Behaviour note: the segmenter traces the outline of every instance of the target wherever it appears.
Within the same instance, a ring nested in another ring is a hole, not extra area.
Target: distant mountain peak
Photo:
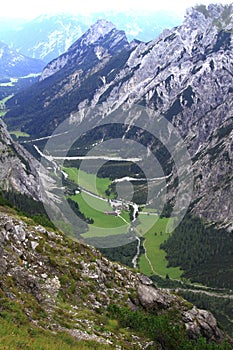
[[[69,70],[77,71],[81,66],[82,72],[84,75],[88,70],[93,68],[100,61],[104,58],[117,54],[124,49],[129,49],[130,47],[125,32],[116,28],[116,26],[109,21],[101,19],[94,24],[63,54],[49,63],[45,68],[41,76],[41,80],[43,80],[58,72],[58,71],[69,65]],[[86,62],[86,65],[83,63]]]
[[[111,22],[107,20],[103,19],[99,19],[84,33],[80,39],[84,45],[85,44],[88,45],[96,43],[99,40],[110,34],[113,30],[117,32],[118,31],[115,25]],[[74,45],[75,47],[75,42]],[[72,48],[73,44],[71,47]]]
[[[171,28],[181,23],[181,19],[170,12],[162,12],[151,13],[145,16],[139,15],[133,11],[129,13],[120,13],[111,11],[102,13],[94,13],[88,16],[79,14],[62,14],[54,15],[45,14],[30,20],[10,21],[0,20],[0,39],[16,50],[29,57],[41,59],[45,62],[48,63],[62,54],[66,52],[71,45],[86,32],[93,23],[98,24],[98,30],[101,26],[105,32],[106,29],[114,29],[112,23],[116,24],[116,28],[121,29],[125,31],[129,41],[136,38],[142,41],[147,42],[155,38],[166,28]],[[107,18],[107,22],[99,18]]]
[[[99,19],[90,27],[89,31],[93,32],[95,31],[102,36],[106,35],[107,34],[114,29],[116,29],[116,26],[111,22],[107,20],[103,19]]]

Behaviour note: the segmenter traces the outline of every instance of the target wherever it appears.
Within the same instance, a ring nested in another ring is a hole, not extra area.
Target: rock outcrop
[[[38,165],[35,159],[21,146],[17,143],[13,141],[6,128],[5,124],[0,120],[0,152],[1,150],[0,159],[0,185],[3,189],[8,191],[13,190],[26,194],[37,200],[41,199],[40,197],[39,182]]]
[[[114,304],[124,307],[129,307],[133,310],[142,309],[150,314],[159,315],[172,311],[177,313],[176,322],[181,325],[185,325],[187,333],[190,339],[197,339],[201,334],[210,341],[223,341],[224,335],[218,327],[215,319],[211,313],[198,309],[178,296],[166,290],[158,289],[149,278],[120,265],[109,261],[93,248],[84,244],[71,241],[61,233],[49,231],[40,226],[36,226],[14,216],[8,210],[8,214],[1,212],[0,217],[0,292],[1,298],[8,298],[12,301],[20,300],[20,305],[30,321],[55,331],[62,330],[67,332],[78,339],[88,339],[107,344],[118,345],[123,342],[126,349],[131,349],[134,343],[142,348],[150,341],[141,336],[137,337],[127,331],[127,338],[119,328],[116,332],[98,332],[99,317],[110,304]],[[63,311],[64,305],[69,305],[69,312]],[[0,311],[4,310],[4,305],[0,305]],[[152,342],[156,348],[156,344]]]
[[[185,324],[186,329],[190,338],[193,339],[197,339],[201,335],[208,339],[209,341],[216,340],[216,339],[221,340],[223,336],[222,331],[218,328],[216,320],[213,316],[209,311],[197,309],[195,306],[190,305],[189,309],[187,311],[187,304],[186,307],[183,307],[180,298],[166,290],[156,289],[154,286],[150,285],[139,284],[138,289],[138,298],[141,305],[148,311],[158,313],[164,310],[170,310],[175,307],[180,310],[182,319]]]
[[[41,191],[41,176],[46,181],[49,187],[54,185],[54,180],[49,175],[49,174],[33,156],[23,147],[12,139],[3,121],[0,119],[0,188],[6,191],[15,191],[22,194],[25,194],[37,201],[41,201],[47,203],[49,202],[49,198],[51,194]]]

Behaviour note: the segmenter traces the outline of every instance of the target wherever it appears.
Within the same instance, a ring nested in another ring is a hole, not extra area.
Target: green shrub
[[[225,343],[218,345],[214,343],[207,344],[206,339],[201,337],[196,341],[188,340],[186,332],[184,327],[178,324],[179,316],[176,310],[177,318],[177,323],[175,324],[173,319],[175,315],[169,315],[169,313],[158,316],[153,314],[147,313],[143,310],[132,311],[126,307],[120,307],[114,304],[110,304],[107,309],[109,317],[116,319],[121,327],[127,328],[127,327],[137,332],[143,336],[145,336],[158,343],[160,343],[164,350],[205,350],[230,350],[231,348],[229,344]]]

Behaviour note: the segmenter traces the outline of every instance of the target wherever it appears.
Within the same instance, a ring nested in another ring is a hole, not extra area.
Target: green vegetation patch
[[[15,138],[24,137],[30,137],[30,135],[28,134],[29,133],[23,132],[20,130],[16,130],[14,131],[10,131],[11,136],[12,135],[14,135],[17,137]]]
[[[42,203],[38,201],[36,201],[24,194],[21,194],[17,192],[11,191],[8,192],[3,190],[0,187],[0,205],[11,208],[17,211],[20,216],[25,217],[31,218],[35,223],[48,227],[55,229],[54,224],[50,220],[46,212]]]
[[[7,96],[0,100],[0,117],[4,117],[7,112],[7,110],[6,105],[5,105],[8,100],[13,97],[13,94],[12,94],[8,96]]]
[[[100,178],[93,174],[87,173],[83,171],[73,167],[71,168],[63,168],[64,171],[68,174],[68,178],[73,181],[81,187],[95,194],[106,198],[107,197],[106,192],[111,184],[111,180],[108,178]]]
[[[177,279],[181,277],[182,272],[179,267],[168,267],[168,261],[166,258],[166,252],[160,247],[162,243],[168,239],[171,234],[166,232],[166,228],[169,220],[169,218],[159,218],[152,214],[148,215],[143,214],[139,214],[139,219],[141,223],[137,226],[137,230],[142,233],[146,232],[144,236],[144,246],[146,253],[141,255],[139,259],[139,267],[142,272],[148,275],[153,275],[155,271],[155,273],[165,277],[167,275],[171,278]]]
[[[111,228],[111,232],[110,230],[106,230],[106,226],[104,231],[103,227],[97,227],[93,225],[88,225],[88,232],[81,234],[81,236],[85,239],[97,237],[101,238],[111,236],[115,236],[127,234],[128,230],[127,226],[126,225],[123,221],[121,221],[122,225],[114,228]],[[91,239],[90,244],[95,245],[95,244]]]
[[[3,105],[4,104],[15,95],[12,94],[4,98],[0,101]]]
[[[79,206],[80,211],[87,217],[91,218],[95,221],[93,225],[99,228],[112,228],[116,227],[125,226],[126,224],[120,217],[112,215],[107,215],[108,212],[112,212],[112,208],[108,202],[95,197],[89,194],[83,192],[78,194],[71,197],[72,200],[77,202]]]
[[[188,213],[180,224],[174,231],[173,235],[166,240],[160,247],[166,251],[169,264],[171,267],[180,266],[185,272],[183,277],[188,278],[193,282],[196,282],[216,288],[216,287],[233,289],[233,238],[232,233],[222,228],[220,229],[214,224],[207,223],[200,218],[194,217]]]
[[[223,350],[230,350],[231,346],[225,342],[220,345],[212,343],[208,345],[205,338],[201,337],[196,340],[188,340],[184,327],[178,324],[180,318],[179,311],[172,312],[161,315],[156,315],[148,313],[146,314],[144,310],[139,310],[133,311],[126,307],[120,307],[114,304],[110,304],[108,307],[108,312],[110,317],[116,319],[121,327],[128,328],[142,335],[147,337],[156,342],[156,344],[160,344],[160,348],[167,350],[208,350],[222,349]]]
[[[93,341],[78,341],[65,332],[56,332],[56,333],[37,328],[30,324],[24,325],[20,325],[16,324],[12,321],[6,320],[0,317],[0,339],[1,349],[20,350],[18,349],[29,350],[78,350],[95,349],[99,350],[106,349],[110,349],[110,346],[99,344]]]
[[[2,87],[9,86],[13,86],[18,82],[18,78],[10,78],[10,80],[5,82],[1,82],[0,85]]]

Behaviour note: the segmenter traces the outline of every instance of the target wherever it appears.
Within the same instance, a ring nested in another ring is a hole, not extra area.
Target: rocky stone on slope
[[[216,320],[212,314],[208,311],[198,309],[190,304],[190,308],[186,311],[180,304],[180,299],[174,294],[172,294],[167,290],[156,289],[154,286],[150,286],[139,284],[138,289],[138,296],[140,304],[147,310],[151,312],[152,311],[156,313],[174,308],[175,307],[181,311],[182,318],[189,336],[192,339],[196,339],[200,336],[203,336],[209,340],[207,341],[217,340],[221,340],[223,337],[222,331],[218,328]]]
[[[26,223],[9,214],[0,213],[0,240],[1,244],[0,267],[0,291],[13,300],[21,299],[21,304],[25,305],[25,309],[29,319],[35,323],[42,322],[40,314],[36,315],[34,308],[38,303],[45,313],[47,321],[54,330],[66,330],[75,337],[81,339],[85,339],[87,330],[91,339],[106,343],[114,340],[115,334],[104,334],[98,339],[99,333],[95,331],[95,321],[88,321],[88,313],[92,313],[91,320],[95,320],[95,310],[105,310],[110,303],[133,306],[134,310],[142,307],[146,311],[158,315],[173,310],[181,314],[180,322],[184,324],[190,338],[196,339],[201,334],[209,340],[220,341],[224,338],[224,334],[219,329],[215,319],[211,313],[201,310],[186,302],[180,297],[164,289],[158,289],[146,276],[132,271],[118,264],[109,261],[93,248],[80,243],[74,242],[59,233],[50,232],[39,226],[34,226],[30,223]],[[66,323],[72,322],[69,328],[64,327],[61,318],[57,317],[57,310],[61,310],[63,303],[70,303],[70,312],[66,314]],[[34,250],[31,242],[38,242]],[[28,298],[34,302],[28,307]],[[139,343],[146,341],[138,338]],[[84,326],[88,322],[88,327]]]

